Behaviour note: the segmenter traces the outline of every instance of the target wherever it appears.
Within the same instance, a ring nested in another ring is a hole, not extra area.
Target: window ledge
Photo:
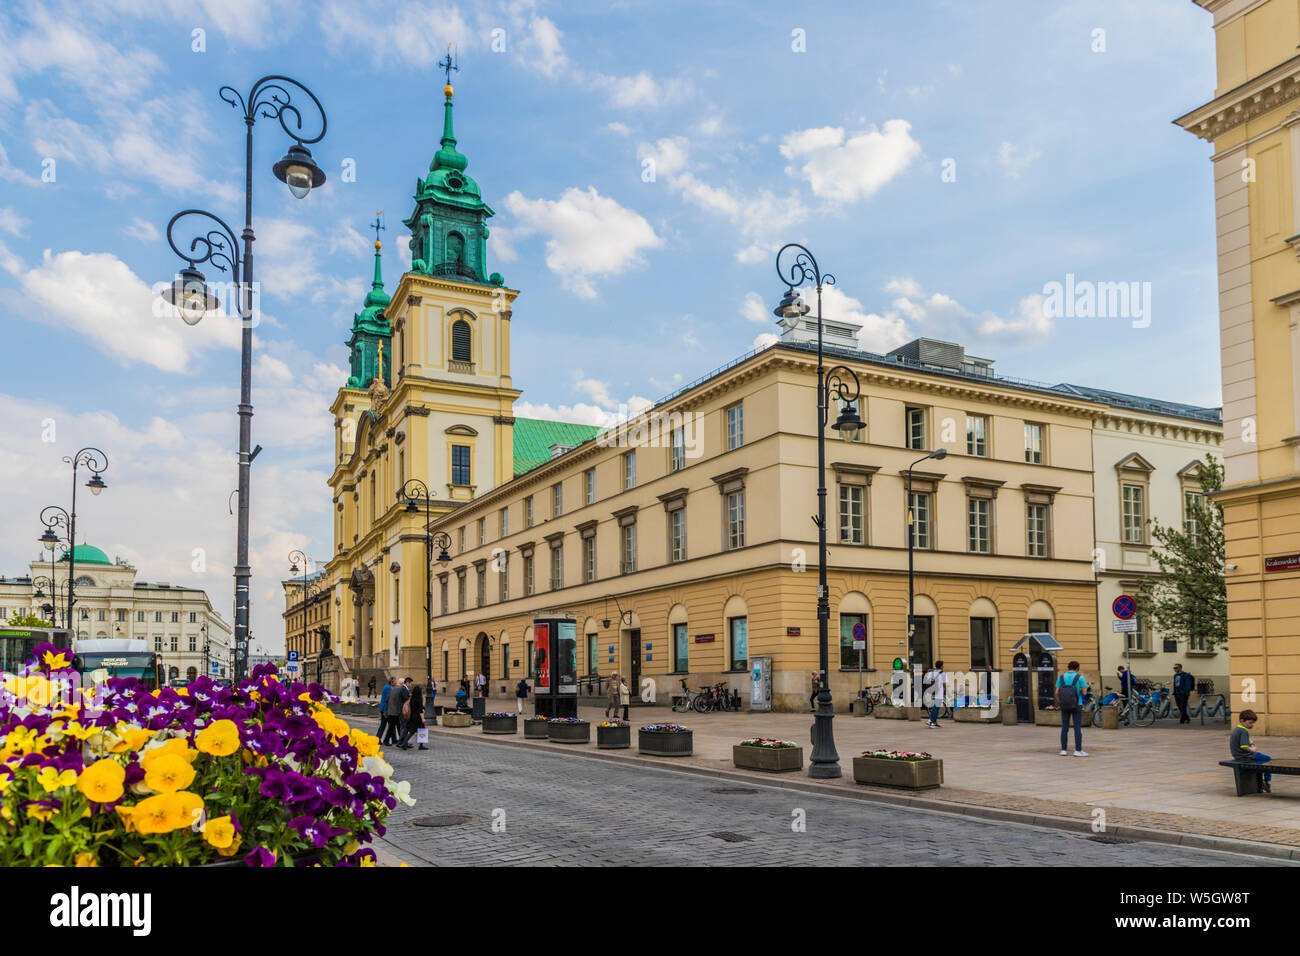
[[[1128,656],[1134,658],[1152,658],[1158,656],[1159,652],[1151,651],[1144,651],[1132,650],[1128,652]]]
[[[1183,653],[1188,657],[1205,658],[1211,658],[1217,656],[1218,652],[1216,651],[1190,651],[1190,650]]]

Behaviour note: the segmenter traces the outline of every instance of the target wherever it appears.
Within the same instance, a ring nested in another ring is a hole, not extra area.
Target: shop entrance
[[[642,651],[641,646],[641,630],[637,628],[629,631],[629,661],[628,684],[630,693],[634,696],[639,693],[641,670]]]

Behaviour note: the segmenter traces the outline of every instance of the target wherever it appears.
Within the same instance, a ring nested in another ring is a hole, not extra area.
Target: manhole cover
[[[717,794],[756,794],[760,792],[756,789],[741,787],[720,787],[716,788],[710,788],[709,792]]]
[[[478,820],[478,816],[467,813],[449,813],[423,817],[413,820],[411,825],[423,827],[451,827],[466,824]]]
[[[709,836],[730,843],[748,842],[751,838],[746,835],[728,831],[721,831],[708,834]]]
[[[1092,836],[1087,838],[1094,842],[1110,845],[1116,845],[1133,844],[1138,842],[1130,839],[1102,836]]]

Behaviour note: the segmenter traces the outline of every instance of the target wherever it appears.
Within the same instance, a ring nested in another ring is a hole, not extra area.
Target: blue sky
[[[784,241],[804,241],[839,282],[826,311],[863,322],[862,347],[884,351],[921,334],[960,342],[1005,374],[1049,382],[1070,381],[1199,404],[1220,402],[1210,148],[1169,122],[1214,94],[1211,17],[1188,1],[816,3],[409,3],[108,0],[90,6],[49,2],[0,13],[0,298],[9,357],[0,391],[0,477],[8,500],[0,572],[19,573],[36,554],[40,507],[67,498],[65,455],[88,443],[108,452],[110,492],[81,508],[86,539],[137,564],[141,579],[201,585],[229,619],[239,342],[231,325],[207,319],[195,329],[153,312],[149,288],[178,267],[160,232],[175,211],[203,206],[239,225],[243,173],[242,122],[216,91],[280,72],[304,81],[324,102],[330,129],[314,151],[330,181],[303,201],[293,200],[268,170],[289,143],[277,124],[263,119],[255,134],[255,230],[265,320],[257,331],[254,438],[266,448],[254,467],[255,642],[280,646],[278,583],[291,548],[329,555],[330,397],[345,378],[347,329],[369,282],[374,211],[385,210],[384,270],[390,292],[406,262],[404,219],[441,134],[441,73],[434,65],[449,41],[458,47],[456,136],[495,211],[488,265],[522,294],[514,309],[514,381],[524,392],[518,413],[607,422],[621,403],[653,400],[750,349],[776,330],[769,310],[781,294],[772,255]],[[1150,282],[1151,322],[1046,317],[1041,294],[1069,273],[1081,280]]]

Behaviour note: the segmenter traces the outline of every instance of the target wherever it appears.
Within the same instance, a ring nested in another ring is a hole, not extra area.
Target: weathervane
[[[379,231],[387,229],[382,223],[382,210],[376,212],[376,220],[369,226],[376,232],[376,243],[379,243]]]
[[[446,84],[450,86],[450,72],[459,70],[456,60],[453,59],[452,52],[452,44],[449,43],[447,47],[447,53],[443,59],[437,62],[438,67],[444,70],[446,77]]]

